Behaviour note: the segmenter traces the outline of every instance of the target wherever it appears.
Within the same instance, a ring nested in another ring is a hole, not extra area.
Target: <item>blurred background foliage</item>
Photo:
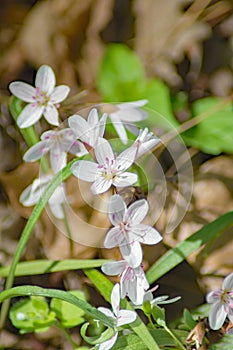
[[[161,137],[166,133],[222,102],[232,93],[233,81],[232,62],[233,40],[233,8],[230,0],[51,0],[36,1],[28,0],[2,0],[0,8],[0,102],[1,106],[0,123],[0,261],[2,265],[9,264],[19,237],[32,208],[21,207],[18,199],[21,192],[38,174],[38,165],[22,163],[22,154],[27,149],[8,109],[9,96],[8,85],[12,80],[21,80],[33,83],[36,70],[43,64],[48,64],[55,70],[58,84],[63,83],[71,87],[72,93],[61,109],[62,119],[93,103],[130,101],[145,98],[149,100],[148,107],[163,115],[168,122],[158,126],[154,119],[149,118],[148,123],[154,132]],[[183,221],[173,232],[168,234],[165,229],[171,203],[176,195],[176,168],[159,154],[167,177],[167,206],[156,224],[164,236],[164,243],[155,247],[145,247],[145,268],[151,265],[168,247],[172,247],[198,229],[233,207],[233,119],[232,106],[228,103],[223,110],[214,113],[182,134],[193,162],[194,176],[193,197]],[[174,314],[181,311],[184,306],[191,308],[203,302],[206,291],[220,285],[222,276],[232,272],[233,262],[232,257],[233,241],[232,230],[225,233],[209,246],[188,258],[186,262],[159,281],[161,292],[182,296],[182,301],[167,308]],[[30,241],[24,254],[25,261],[40,258],[61,259],[70,257],[69,241],[51,222],[45,212],[36,226],[33,237]],[[5,348],[24,349],[57,349],[63,341],[65,350],[70,348],[54,329],[36,335],[28,334],[19,339],[11,325],[4,335]],[[19,279],[18,283],[29,283],[76,290],[89,283],[80,273],[69,272]],[[72,204],[83,220],[79,229],[83,235],[92,235],[85,227],[84,221],[106,226],[106,218],[92,211],[80,196],[76,194]],[[75,243],[72,257],[79,258],[103,257],[118,258],[118,252],[101,250]],[[76,182],[71,179],[68,183],[68,193],[78,192]],[[102,301],[89,286],[90,295],[97,305]]]

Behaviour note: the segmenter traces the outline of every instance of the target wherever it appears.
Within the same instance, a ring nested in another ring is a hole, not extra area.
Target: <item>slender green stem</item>
[[[54,177],[48,185],[45,190],[42,196],[36,205],[29,220],[28,221],[22,233],[15,253],[12,262],[10,269],[9,274],[6,280],[5,289],[8,289],[12,287],[14,280],[15,270],[30,236],[31,236],[32,231],[42,212],[49,199],[59,185],[71,175],[71,168],[72,164],[77,160],[74,159],[64,168],[58,173]],[[0,318],[0,330],[4,326],[8,311],[9,307],[10,300],[6,300],[2,306]]]
[[[74,243],[72,238],[72,234],[69,223],[67,217],[66,209],[65,208],[63,204],[62,203],[62,208],[64,216],[63,220],[65,227],[69,240],[70,255],[72,258],[74,251]]]
[[[167,332],[174,340],[180,350],[186,350],[186,349],[180,341],[175,335],[169,328],[165,323],[163,326],[163,327]]]
[[[65,329],[61,323],[57,321],[55,325],[63,334],[70,343],[75,350],[78,349],[79,345],[73,340],[69,332]]]
[[[152,315],[147,315],[147,317],[149,321],[150,326],[154,329],[155,328],[156,328],[154,324],[153,323],[151,316]]]

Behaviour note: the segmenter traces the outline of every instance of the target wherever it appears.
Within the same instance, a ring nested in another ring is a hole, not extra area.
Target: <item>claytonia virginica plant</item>
[[[125,171],[133,164],[134,160],[135,151],[133,148],[129,148],[124,151],[116,157],[108,141],[100,137],[96,146],[94,150],[97,162],[97,163],[91,161],[83,160],[77,161],[72,167],[72,173],[77,177],[82,180],[89,182],[93,182],[91,189],[94,194],[98,194],[103,193],[110,189],[112,185],[116,187],[126,187],[134,184],[137,180],[137,174]]]
[[[144,272],[142,266],[140,265],[136,267],[132,267],[126,260],[122,260],[120,261],[116,261],[105,263],[102,267],[102,271],[106,274],[112,276],[116,275],[120,275],[121,298],[128,296],[131,301],[136,305],[141,305],[143,302],[145,291],[149,288],[149,284],[146,277]]]
[[[144,128],[146,129],[141,129],[139,130],[139,134],[134,143],[132,146],[137,148],[135,159],[137,159],[154,147],[160,142],[160,139],[155,136],[152,132],[149,132],[148,128]]]
[[[104,246],[107,248],[112,248],[118,246],[124,259],[133,261],[131,264],[133,267],[141,264],[142,258],[142,249],[140,243],[152,245],[160,242],[162,238],[158,231],[152,227],[141,223],[148,213],[149,207],[148,203],[145,199],[139,200],[131,204],[128,208],[120,195],[115,195],[111,197],[108,211],[109,213],[109,220],[114,226],[107,234],[104,241]]]
[[[70,117],[69,116],[68,122],[70,127],[73,131],[76,136],[77,139],[80,139],[87,148],[87,149],[96,147],[97,142],[99,137],[103,137],[107,115],[108,114],[103,114],[103,115],[99,121],[97,110],[96,108],[93,108],[89,113],[87,120],[86,120],[82,117],[80,115],[76,114]]]
[[[51,67],[44,65],[39,68],[39,69],[36,75],[35,83],[35,87],[23,82],[15,81],[17,82],[12,82],[9,86],[11,93],[20,99],[24,101],[29,103],[22,111],[17,119],[17,123],[20,128],[26,128],[36,123],[41,117],[43,115],[49,124],[57,126],[59,125],[58,114],[57,108],[59,107],[59,103],[63,101],[69,93],[70,89],[67,85],[62,85],[55,87],[56,81],[54,73]]]
[[[139,108],[146,105],[148,101],[146,100],[138,100],[138,101],[122,103],[120,104],[106,104],[101,107],[102,112],[106,112],[111,120],[113,125],[119,136],[121,140],[124,144],[128,144],[128,139],[127,134],[125,128],[126,127],[131,130],[130,123],[135,122],[141,121],[147,118],[147,112],[146,112]]]
[[[119,284],[115,284],[115,285],[112,290],[111,297],[111,299],[112,311],[108,309],[103,307],[100,307],[97,309],[106,315],[114,319],[117,328],[123,326],[123,325],[127,325],[135,321],[137,316],[135,312],[133,311],[128,310],[120,309],[120,289]],[[99,345],[99,350],[108,350],[112,348],[116,341],[118,336],[118,329],[111,339],[106,341]]]
[[[72,130],[69,128],[58,131],[51,130],[44,132],[41,136],[41,141],[36,144],[29,149],[24,155],[23,159],[27,162],[33,162],[41,158],[46,153],[50,152],[50,161],[52,170],[56,173],[66,166],[67,160],[67,151],[77,156],[81,156],[87,153],[86,149],[81,142],[77,141],[74,135]]]
[[[220,290],[209,292],[206,297],[207,302],[212,304],[212,306],[209,315],[209,321],[210,327],[214,330],[221,328],[227,316],[233,324],[233,273],[232,273],[226,277],[223,282],[222,287]]]

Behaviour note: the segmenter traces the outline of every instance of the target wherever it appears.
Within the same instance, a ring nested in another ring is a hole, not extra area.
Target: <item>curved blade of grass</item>
[[[37,275],[56,272],[68,270],[77,270],[89,268],[94,268],[102,266],[102,264],[110,260],[102,259],[93,259],[78,260],[74,259],[54,260],[49,260],[39,259],[37,260],[29,261],[18,263],[15,272],[14,276],[24,276]],[[7,277],[10,270],[10,266],[0,267],[0,277]]]
[[[109,302],[110,302],[111,290],[112,292],[113,285],[102,273],[94,269],[85,269],[84,272],[86,275],[92,282],[99,291],[102,296]],[[132,329],[140,338],[147,347],[150,350],[160,350],[160,349],[154,338],[152,336],[146,326],[142,321],[139,316],[138,316],[136,320],[128,326],[132,328]],[[127,309],[134,310],[128,301],[126,305]]]
[[[214,221],[206,225],[201,229],[196,232],[182,242],[178,244],[175,248],[169,250],[159,259],[156,262],[147,272],[147,277],[150,284],[156,281],[156,280],[164,275],[173,268],[182,262],[185,258],[198,249],[206,243],[216,238],[220,235],[223,230],[225,230],[233,225],[233,210],[223,215]]]
[[[114,324],[113,320],[85,301],[80,299],[72,294],[68,292],[54,289],[47,289],[36,286],[20,286],[18,287],[14,287],[4,291],[0,293],[0,303],[4,301],[13,297],[24,296],[40,296],[60,299],[64,301],[68,302],[82,309],[86,314],[112,328],[114,328]]]
[[[57,187],[65,180],[71,175],[71,168],[72,164],[77,160],[74,159],[64,168],[54,176],[50,183],[49,183],[40,199],[36,205],[22,233],[11,265],[8,276],[6,280],[5,289],[11,288],[13,284],[15,272],[17,265],[21,257],[23,251],[26,245],[34,227],[39,218],[49,199]],[[8,312],[9,306],[9,299],[3,303],[1,311],[0,322],[0,328],[4,327],[5,320]]]

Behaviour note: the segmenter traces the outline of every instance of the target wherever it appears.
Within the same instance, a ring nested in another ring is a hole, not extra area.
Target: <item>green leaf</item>
[[[166,323],[165,318],[165,309],[158,306],[159,305],[154,304],[152,308],[152,315],[154,319],[157,323],[159,325],[163,327]]]
[[[214,221],[208,224],[180,243],[174,248],[168,251],[160,258],[151,267],[147,272],[147,277],[150,284],[154,282],[182,262],[185,258],[198,249],[206,243],[216,238],[220,235],[223,230],[225,230],[233,225],[233,212],[231,211],[220,217]]]
[[[102,264],[110,260],[102,259],[96,259],[90,260],[92,259],[80,260],[74,259],[54,260],[56,261],[50,260],[42,260],[39,259],[37,260],[22,262],[18,263],[15,272],[15,276],[26,276],[57,272],[62,271],[69,270],[67,271],[73,270],[77,270],[87,268],[93,268],[102,266]],[[9,273],[10,266],[0,267],[0,277],[7,277]]]
[[[144,90],[145,75],[143,66],[136,54],[126,46],[121,44],[110,44],[108,46],[103,59],[97,79],[97,88],[103,96],[104,102],[110,102],[127,101],[139,99],[142,91]]]
[[[184,309],[183,314],[183,321],[185,324],[186,325],[187,325],[189,330],[192,330],[196,325],[196,323],[192,316],[192,315],[188,309]]]
[[[81,328],[80,333],[83,339],[89,344],[94,345],[102,343],[110,339],[115,333],[114,329],[112,328],[108,328],[98,336],[94,336],[90,337],[91,336],[86,336],[87,329],[89,325],[89,323],[85,323]]]
[[[51,310],[55,312],[60,322],[64,327],[69,328],[74,327],[78,325],[83,323],[85,320],[82,316],[86,315],[85,314],[84,310],[81,309],[76,306],[69,303],[60,299],[54,298],[51,301],[50,306]],[[85,293],[79,290],[75,290],[77,291],[68,291],[73,295],[74,295],[80,299],[86,301],[86,298]]]
[[[16,328],[20,329],[20,333],[34,332],[42,332],[48,330],[50,326],[56,322],[56,314],[50,311],[47,303],[44,297],[34,297],[36,296],[19,301],[13,306],[10,311],[10,318],[12,323]]]
[[[191,146],[195,147],[206,153],[212,154],[216,155],[222,152],[233,153],[233,109],[231,104],[221,110],[212,114],[208,117],[202,120],[199,124],[182,134],[182,136],[187,144]],[[194,116],[199,115],[205,112],[214,107],[222,101],[222,98],[210,97],[200,99],[194,102],[192,107]]]
[[[227,334],[223,336],[223,337],[218,343],[211,345],[209,349],[212,350],[228,350],[232,349],[233,339],[233,334]]]
[[[64,301],[72,304],[81,309],[89,316],[101,322],[107,326],[114,328],[114,324],[113,320],[85,301],[78,298],[74,295],[68,292],[60,290],[52,289],[47,289],[36,286],[22,286],[18,287],[14,287],[1,292],[0,295],[0,303],[10,298],[20,296],[40,296],[60,299]]]

